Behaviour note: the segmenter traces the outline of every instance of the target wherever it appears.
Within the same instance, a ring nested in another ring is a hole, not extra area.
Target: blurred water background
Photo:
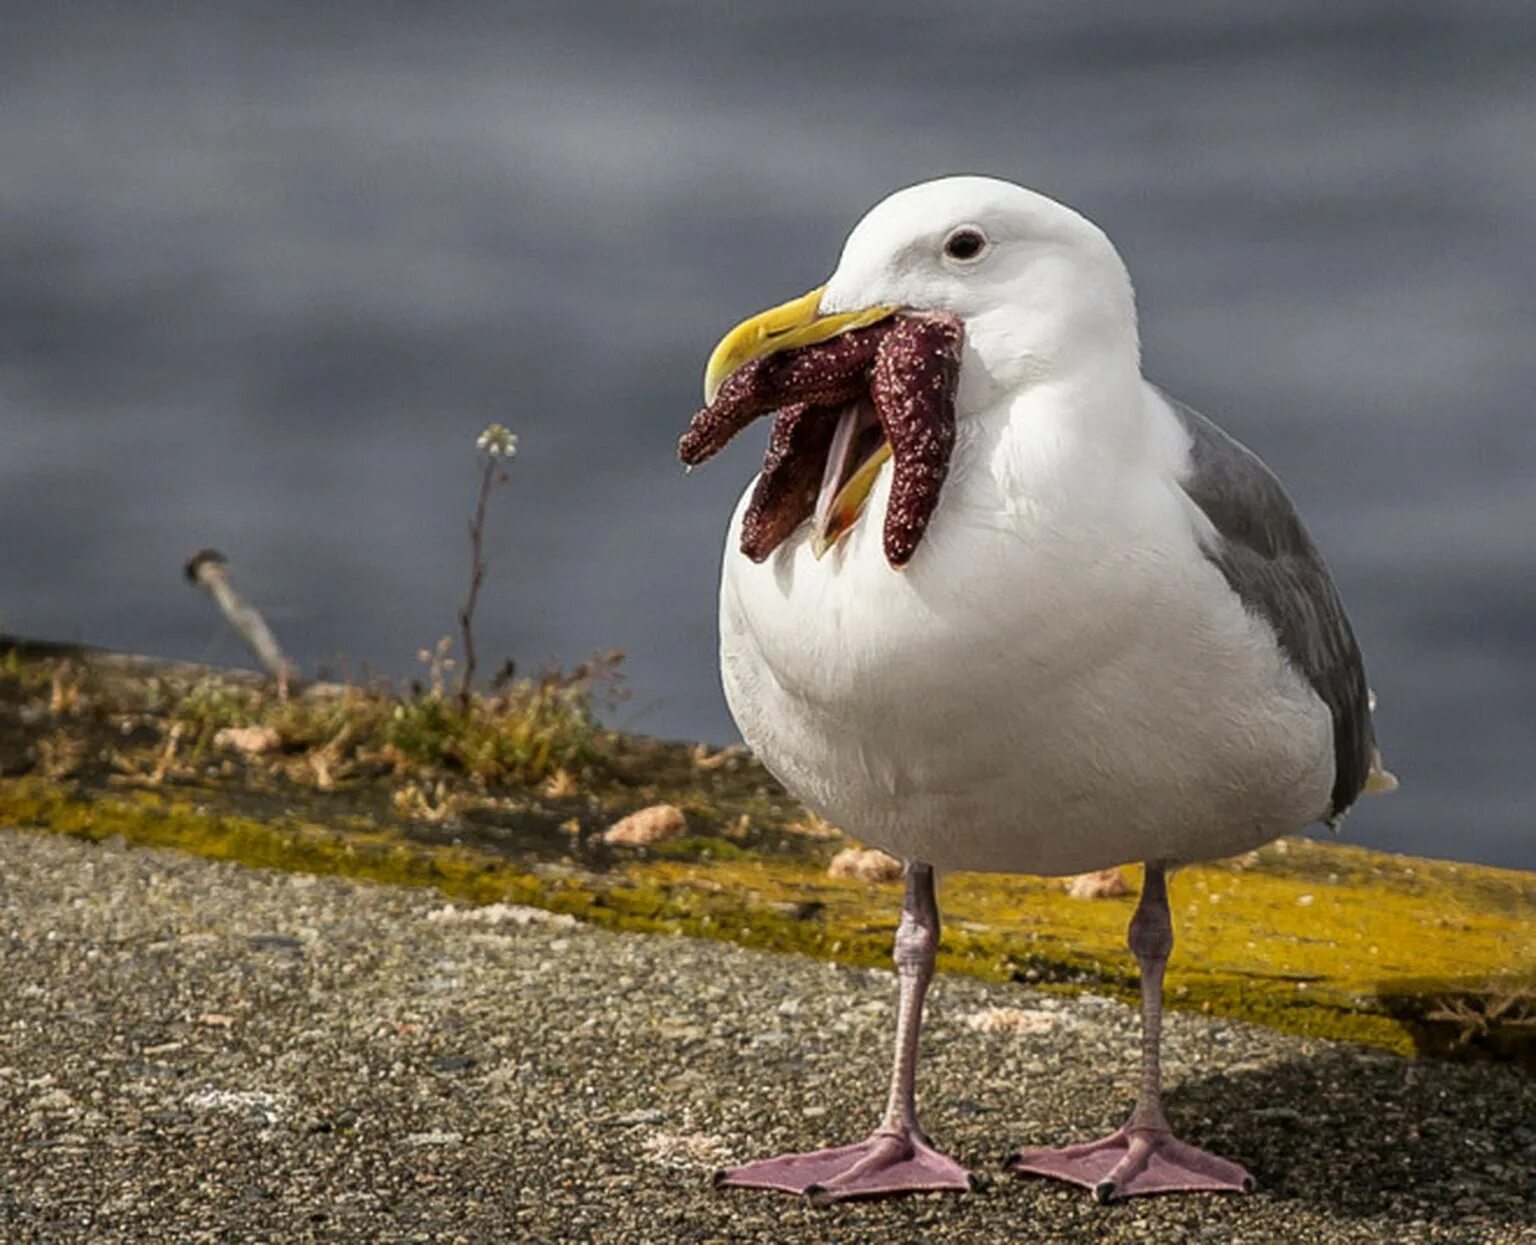
[[[1536,795],[1536,411],[1536,14],[1527,3],[1019,4],[742,5],[401,3],[48,5],[9,2],[0,29],[0,629],[194,659],[242,662],[244,653],[177,575],[194,547],[217,545],[303,664],[411,675],[417,650],[450,631],[464,580],[475,433],[499,419],[523,437],[511,484],[494,502],[481,660],[514,654],[525,667],[623,645],[634,693],[617,722],[664,736],[734,739],[715,675],[713,595],[725,521],[762,448],[759,434],[685,481],[673,457],[710,346],[730,323],[822,280],[855,218],[892,188],[952,171],[1002,174],[1080,207],[1116,239],[1139,285],[1149,374],[1247,440],[1281,472],[1335,568],[1381,697],[1380,734],[1403,792],[1360,808],[1345,836],[1378,847],[1534,867]]]

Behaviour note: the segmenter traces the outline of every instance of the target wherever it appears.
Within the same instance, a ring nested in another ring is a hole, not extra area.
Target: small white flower
[[[498,423],[491,423],[478,437],[476,443],[478,449],[492,458],[504,460],[515,457],[518,445],[518,437],[504,426]]]

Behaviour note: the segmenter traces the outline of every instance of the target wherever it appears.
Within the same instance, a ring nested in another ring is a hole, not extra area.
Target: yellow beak
[[[752,317],[727,333],[711,354],[706,367],[704,382],[705,404],[712,404],[726,378],[748,363],[779,352],[824,341],[847,331],[876,323],[895,313],[899,308],[892,306],[878,306],[851,312],[824,315],[819,311],[825,286]]]

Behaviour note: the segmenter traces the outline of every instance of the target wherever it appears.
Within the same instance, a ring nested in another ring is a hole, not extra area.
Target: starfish
[[[815,516],[818,551],[829,549],[857,518],[884,462],[893,461],[891,491],[883,535],[885,555],[893,568],[905,565],[915,552],[937,504],[955,439],[955,402],[963,335],[955,316],[895,314],[874,325],[754,361],[731,374],[710,404],[695,416],[679,445],[680,458],[690,467],[708,460],[757,417],[776,411],[772,436],[743,525],[740,549],[755,562],[762,562],[806,520]]]

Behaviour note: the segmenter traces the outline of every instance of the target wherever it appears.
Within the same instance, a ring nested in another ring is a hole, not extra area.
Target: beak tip
[[[770,352],[776,338],[784,339],[780,344],[800,344],[793,341],[793,332],[812,326],[820,315],[820,300],[825,286],[819,286],[801,297],[759,314],[732,329],[717,345],[706,365],[703,388],[706,407],[714,403],[726,381],[743,365]]]

